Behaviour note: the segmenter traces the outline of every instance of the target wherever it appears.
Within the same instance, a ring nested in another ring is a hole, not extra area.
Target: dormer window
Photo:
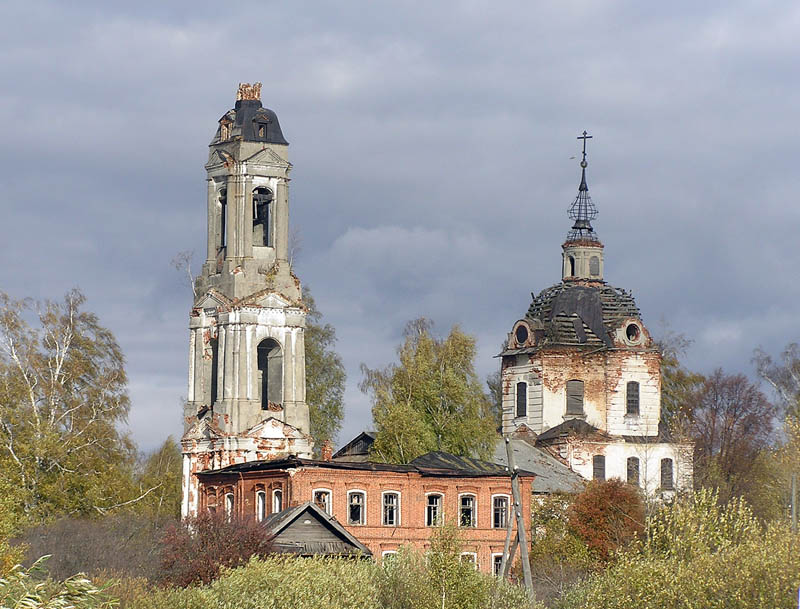
[[[265,138],[266,136],[266,125],[262,124],[258,125],[258,137],[261,138]]]
[[[230,139],[231,131],[231,123],[227,121],[223,121],[220,125],[220,140],[224,141]]]

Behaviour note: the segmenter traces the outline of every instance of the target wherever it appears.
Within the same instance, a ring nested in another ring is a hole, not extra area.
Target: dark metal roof
[[[573,435],[584,435],[582,436],[593,435],[607,437],[607,435],[596,427],[578,418],[573,419],[569,419],[556,426],[549,429],[538,436],[536,440],[537,444],[543,443],[547,441]]]
[[[242,99],[236,101],[235,107],[224,115],[219,122],[227,120],[232,123],[231,128],[230,139],[244,141],[289,145],[284,137],[276,113],[269,109],[262,107],[261,101],[257,99]],[[218,129],[212,144],[220,143],[220,130]],[[260,135],[260,128],[263,128],[263,135]]]
[[[250,472],[278,470],[302,467],[313,467],[342,470],[408,473],[418,473],[423,476],[436,477],[468,477],[501,476],[507,475],[506,467],[466,457],[460,457],[437,451],[421,456],[405,465],[369,462],[328,461],[305,459],[294,456],[282,459],[246,462],[229,466],[221,469],[198,472],[199,476],[234,473],[238,474]],[[521,475],[532,476],[533,472],[521,471]]]
[[[613,348],[612,334],[625,319],[632,318],[640,319],[640,312],[631,293],[601,282],[586,282],[566,281],[547,288],[537,295],[532,294],[532,301],[525,318],[542,328],[542,335],[535,348],[504,350],[503,355],[533,351],[544,346],[572,345],[605,348]]]
[[[332,457],[334,460],[353,461],[364,461],[368,460],[369,450],[374,442],[376,436],[375,432],[369,431],[363,431],[358,435],[338,450]]]

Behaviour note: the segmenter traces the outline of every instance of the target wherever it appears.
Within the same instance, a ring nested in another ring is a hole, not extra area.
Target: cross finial
[[[578,136],[577,139],[583,140],[583,144],[582,159],[581,164],[580,162],[581,167],[585,169],[587,165],[586,158],[586,140],[594,138],[592,137],[594,136],[588,135],[586,130],[583,130],[582,136]]]

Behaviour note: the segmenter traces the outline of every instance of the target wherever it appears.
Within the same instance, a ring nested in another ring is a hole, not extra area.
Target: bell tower
[[[195,285],[196,298],[190,314],[189,375],[182,444],[184,456],[183,515],[196,512],[196,473],[242,462],[295,455],[310,457],[312,448],[308,407],[305,402],[305,368],[304,335],[306,315],[299,282],[288,261],[289,179],[288,143],[284,137],[275,112],[261,106],[261,83],[239,85],[235,107],[220,117],[207,162],[207,256]]]

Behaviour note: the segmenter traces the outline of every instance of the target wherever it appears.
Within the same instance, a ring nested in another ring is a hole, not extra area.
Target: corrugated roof
[[[531,472],[536,476],[533,481],[532,487],[533,493],[553,493],[558,492],[573,493],[580,492],[584,486],[583,478],[553,457],[523,439],[511,439],[511,443],[514,454],[515,464],[520,468]],[[507,453],[504,439],[499,439],[495,445],[494,460],[499,464],[507,465]]]

